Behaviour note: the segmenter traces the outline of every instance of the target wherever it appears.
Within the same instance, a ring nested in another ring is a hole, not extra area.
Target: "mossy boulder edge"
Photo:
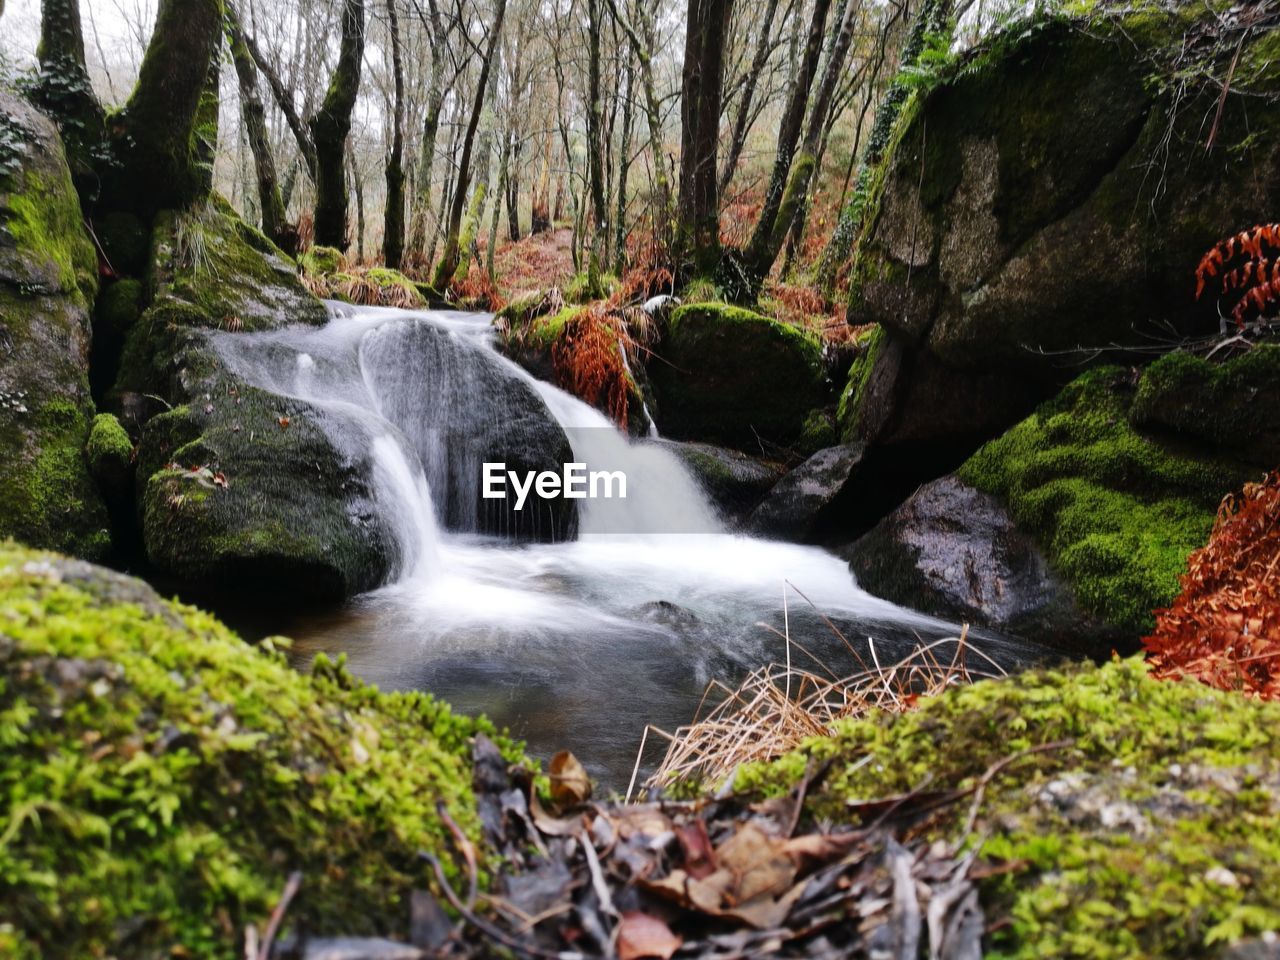
[[[289,915],[314,933],[385,934],[407,929],[409,891],[432,883],[420,850],[445,854],[451,841],[436,809],[441,801],[472,841],[480,842],[468,761],[471,737],[493,731],[485,722],[462,719],[423,693],[378,693],[322,657],[307,677],[291,669],[269,641],[252,648],[207,613],[166,601],[135,578],[9,543],[0,544],[0,731],[7,759],[0,772],[0,802],[9,817],[0,849],[0,953],[23,960],[57,956],[239,956],[238,931],[269,916],[290,871],[303,871],[305,888]]]

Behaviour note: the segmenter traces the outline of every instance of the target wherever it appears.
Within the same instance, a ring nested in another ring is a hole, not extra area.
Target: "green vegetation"
[[[714,303],[699,303],[682,305],[673,312],[659,350],[662,362],[650,363],[649,371],[657,398],[663,432],[677,438],[697,439],[758,450],[761,442],[789,445],[799,442],[813,409],[825,407],[830,398],[822,369],[820,344],[811,334],[743,308]]]
[[[0,548],[0,606],[7,612],[0,648],[0,737],[7,761],[0,769],[0,795],[9,817],[0,834],[0,945],[6,956],[159,956],[234,957],[244,924],[265,922],[290,871],[303,870],[305,891],[290,916],[313,931],[380,933],[404,928],[408,890],[430,884],[428,869],[416,854],[428,849],[452,865],[451,845],[436,808],[442,802],[473,841],[478,839],[467,758],[469,738],[490,726],[458,717],[424,694],[381,694],[321,657],[309,677],[293,671],[270,643],[251,649],[211,616],[161,599],[140,581],[4,543]]]
[[[1005,499],[1017,523],[1033,535],[1072,585],[1082,606],[1112,624],[1139,634],[1152,626],[1151,610],[1166,605],[1175,597],[1188,553],[1206,542],[1220,499],[1250,477],[1250,471],[1230,461],[1174,449],[1135,431],[1127,419],[1134,392],[1127,371],[1102,367],[1083,375],[1030,417],[976,452],[958,471],[963,481]]]
[[[89,435],[85,448],[85,455],[89,463],[91,473],[98,476],[105,470],[128,464],[133,454],[133,443],[117,418],[110,414],[98,414],[92,422]]]
[[[343,271],[346,266],[345,258],[341,251],[335,248],[319,245],[314,245],[301,254],[298,261],[299,266],[304,274],[317,277],[323,276]]]
[[[996,956],[1014,958],[1196,958],[1211,955],[1217,947],[1280,925],[1280,813],[1273,800],[1280,783],[1280,704],[1262,704],[1195,684],[1152,681],[1139,659],[1034,672],[953,690],[903,714],[878,713],[864,720],[840,722],[835,732],[772,764],[741,770],[736,786],[779,796],[818,765],[830,762],[830,771],[807,791],[806,818],[847,821],[849,804],[923,788],[934,792],[973,786],[998,763],[1013,758],[984,788],[975,833],[963,834],[972,798],[967,795],[940,810],[929,831],[937,837],[979,848],[985,857],[1026,866],[981,881],[987,921],[1009,917],[1011,925],[995,934]]]
[[[144,291],[142,282],[132,278],[125,278],[112,283],[104,288],[99,296],[95,311],[96,319],[112,332],[123,335],[135,324],[141,315]]]
[[[847,381],[838,401],[836,416],[841,438],[847,442],[855,437],[858,412],[861,408],[865,389],[886,337],[883,327],[877,325],[858,342],[859,351],[850,368]]]
[[[1280,463],[1280,437],[1271,417],[1262,413],[1280,403],[1280,345],[1263,344],[1222,364],[1212,364],[1188,353],[1171,353],[1152,364],[1144,373],[1135,398],[1131,417],[1137,425],[1169,431],[1229,450],[1270,470]]]
[[[47,292],[79,293],[86,303],[92,303],[97,289],[97,261],[93,247],[83,228],[79,203],[67,172],[57,180],[33,168],[21,175],[15,189],[3,199],[8,216],[0,222],[40,280]],[[50,261],[48,267],[39,261]]]

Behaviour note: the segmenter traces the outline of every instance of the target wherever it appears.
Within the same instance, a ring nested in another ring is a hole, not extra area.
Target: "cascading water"
[[[340,450],[370,462],[375,507],[401,554],[396,581],[335,613],[272,627],[292,633],[302,654],[345,652],[352,670],[386,688],[428,689],[467,712],[484,712],[541,751],[570,745],[595,774],[616,785],[629,773],[640,731],[649,722],[669,729],[688,721],[709,678],[730,679],[785,654],[782,641],[761,622],[782,629],[784,602],[792,636],[839,672],[851,655],[817,615],[819,611],[859,643],[874,635],[881,655],[892,660],[921,638],[955,635],[955,627],[878,600],[857,587],[843,562],[820,549],[725,534],[701,490],[670,450],[624,437],[601,413],[553,386],[534,379],[494,350],[489,315],[336,307],[327,327],[218,337],[219,352],[229,367],[253,386],[306,401],[324,413],[322,424]],[[554,451],[567,440],[575,460],[626,473],[627,499],[579,502],[576,539],[518,543],[505,533],[556,539],[568,529],[553,516],[492,515],[477,497],[480,463],[494,457],[518,460],[532,450]],[[1012,664],[1037,656],[1037,652],[992,637],[986,650]]]

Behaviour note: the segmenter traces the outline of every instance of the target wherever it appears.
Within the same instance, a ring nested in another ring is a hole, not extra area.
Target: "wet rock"
[[[739,522],[754,509],[783,475],[783,469],[776,464],[727,448],[703,443],[660,440],[654,441],[675,453],[694,476],[723,518],[732,523]]]
[[[863,461],[866,450],[865,444],[854,443],[820,450],[778,481],[760,505],[751,513],[746,523],[747,529],[759,536],[803,542],[815,542],[822,539],[838,500],[842,498]]]
[[[950,476],[927,484],[845,551],[859,585],[874,595],[935,616],[1019,634],[1075,650],[1105,654],[1119,638],[1117,631],[1082,613],[1071,589],[1054,571],[1029,535],[1019,529],[1000,500]]]

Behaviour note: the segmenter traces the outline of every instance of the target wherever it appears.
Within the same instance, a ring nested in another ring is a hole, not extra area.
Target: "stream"
[[[395,575],[386,585],[333,611],[272,622],[271,630],[293,636],[295,662],[304,668],[317,653],[346,654],[351,671],[385,689],[418,689],[437,695],[464,713],[485,713],[544,759],[560,748],[571,748],[607,789],[625,789],[646,724],[672,731],[692,718],[710,680],[733,684],[758,666],[791,658],[798,667],[817,668],[800,646],[837,675],[859,669],[836,626],[862,658],[892,664],[920,641],[958,635],[959,627],[882,601],[858,588],[842,559],[818,548],[757,539],[726,532],[697,483],[664,445],[626,438],[598,411],[551,385],[534,379],[495,350],[489,315],[334,306],[328,326],[218,337],[217,348],[229,367],[254,386],[308,401],[325,412],[325,433],[348,455],[370,461],[376,510],[400,552]],[[568,437],[576,460],[626,472],[627,499],[580,501],[577,538],[557,543],[530,542],[479,533],[485,503],[474,494],[480,466],[474,451],[457,436],[504,429],[511,412],[493,401],[493,373],[530,386]],[[973,642],[1007,670],[1053,656],[1053,651],[1018,640],[971,633]],[[643,769],[652,769],[663,749],[651,737]]]

